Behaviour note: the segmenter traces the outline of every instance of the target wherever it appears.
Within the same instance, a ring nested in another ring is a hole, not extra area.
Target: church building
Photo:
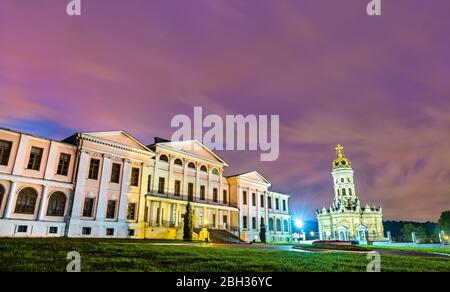
[[[346,241],[353,240],[361,242],[374,241],[380,241],[384,240],[384,235],[382,219],[382,207],[372,207],[367,204],[363,207],[361,207],[360,201],[357,195],[354,182],[352,165],[350,161],[344,154],[342,145],[336,146],[336,158],[332,164],[332,174],[334,185],[334,199],[330,208],[326,209],[325,207],[321,210],[317,210],[317,215],[320,237],[321,240],[341,240]]]

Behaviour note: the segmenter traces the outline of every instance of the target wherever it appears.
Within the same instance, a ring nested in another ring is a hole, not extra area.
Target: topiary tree
[[[260,238],[261,242],[266,243],[266,227],[264,223],[262,223],[260,229]]]
[[[191,202],[189,202],[186,208],[186,211],[184,215],[184,219],[183,236],[183,240],[188,241],[192,241],[193,227],[193,220],[194,214],[193,209],[190,203]]]

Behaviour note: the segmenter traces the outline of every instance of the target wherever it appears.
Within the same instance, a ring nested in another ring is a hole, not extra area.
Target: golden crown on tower
[[[334,169],[343,168],[351,168],[351,164],[350,160],[346,158],[343,151],[344,147],[342,147],[339,143],[336,148],[336,154],[337,158],[333,161],[332,167],[334,171]]]

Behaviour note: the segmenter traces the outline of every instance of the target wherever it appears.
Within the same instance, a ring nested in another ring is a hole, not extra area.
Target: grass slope
[[[0,239],[0,271],[49,271],[64,272],[67,264],[66,256],[69,251],[78,251],[82,258],[82,271],[148,271],[152,272],[163,271],[194,272],[232,272],[253,271],[257,272],[314,271],[356,271],[365,272],[368,261],[365,255],[355,254],[323,253],[306,253],[290,251],[286,251],[208,246],[197,244],[190,246],[172,246],[154,245],[147,241],[109,240],[62,239]],[[450,271],[450,261],[445,259],[438,259],[390,256],[382,256],[382,271]]]

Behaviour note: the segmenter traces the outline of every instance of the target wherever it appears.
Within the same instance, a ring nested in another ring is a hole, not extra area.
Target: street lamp
[[[303,227],[303,221],[301,219],[297,219],[295,223],[295,224],[298,229],[302,229]]]

